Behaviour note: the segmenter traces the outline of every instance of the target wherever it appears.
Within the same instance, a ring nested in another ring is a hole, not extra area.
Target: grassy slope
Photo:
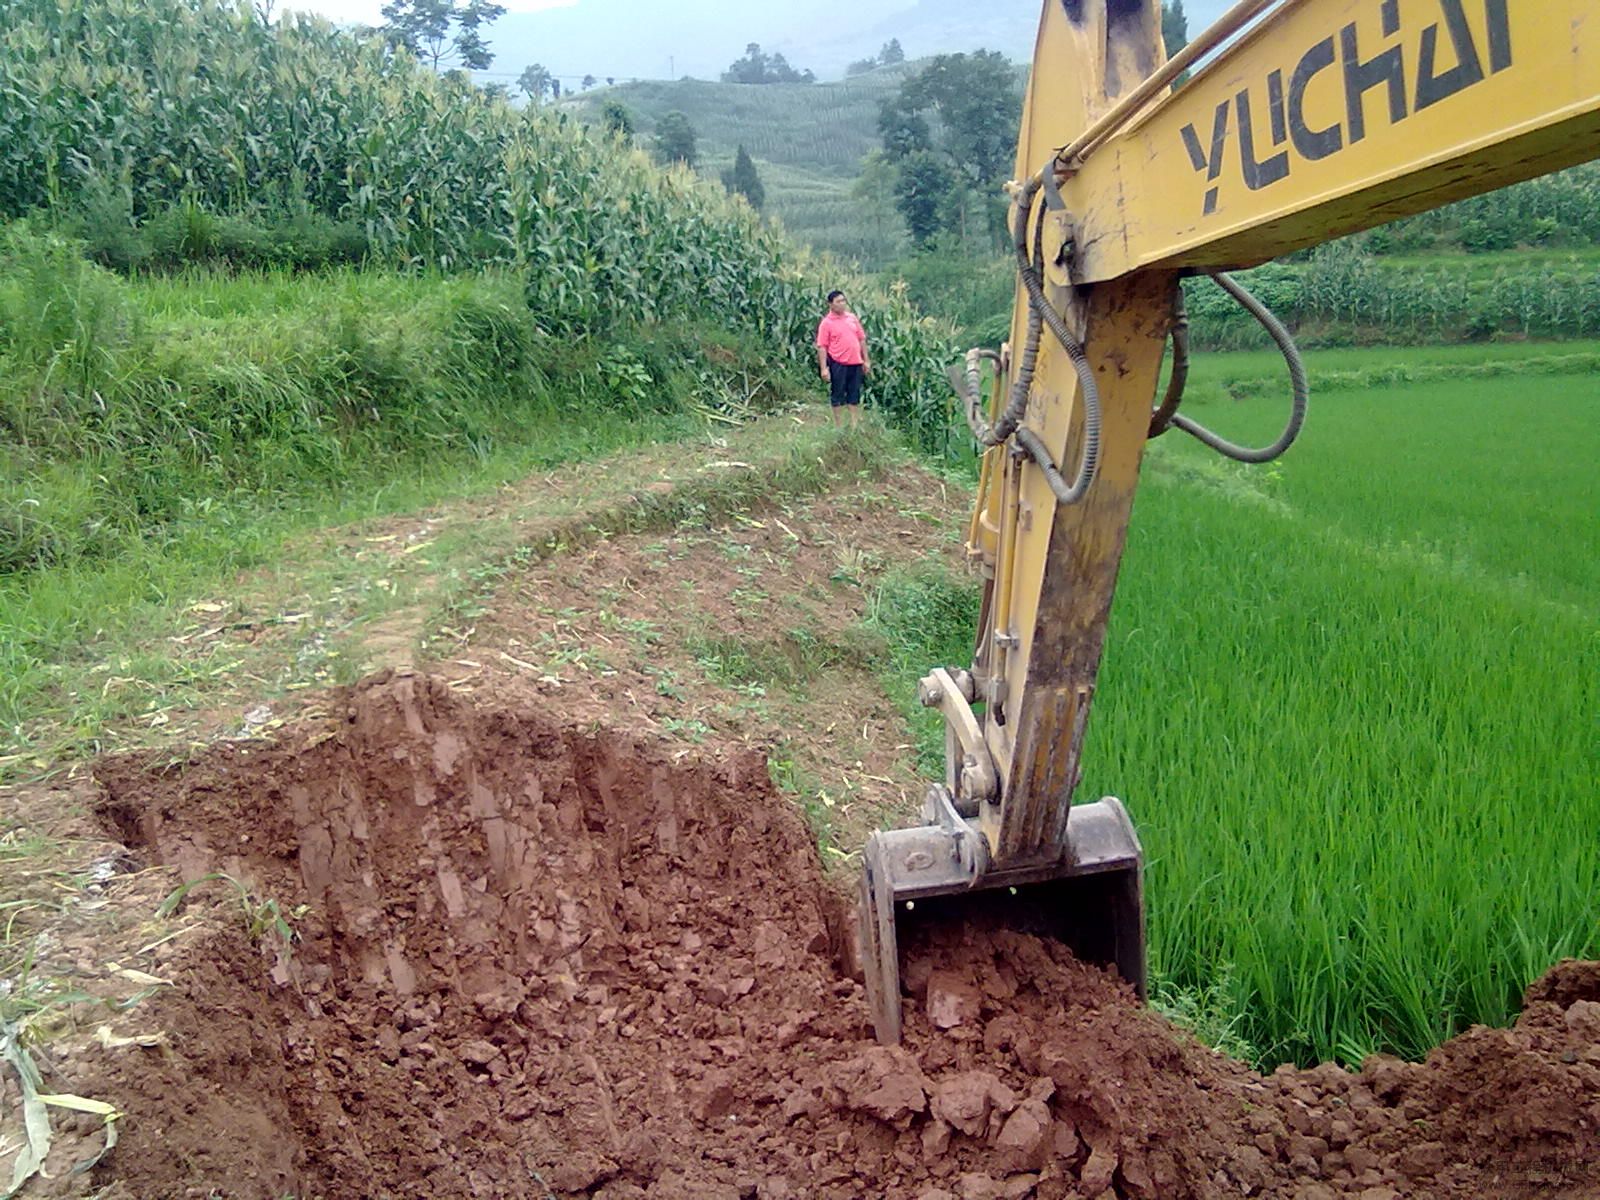
[[[743,144],[756,163],[767,194],[767,207],[798,240],[871,266],[900,250],[904,239],[890,197],[856,198],[850,193],[864,157],[877,148],[877,103],[898,88],[916,64],[904,64],[830,83],[751,86],[693,80],[649,81],[593,90],[562,102],[586,121],[597,122],[603,104],[616,98],[638,114],[640,140],[649,140],[657,120],[667,111],[684,111],[698,134],[702,171],[714,177],[732,162],[738,145]]]
[[[484,491],[524,475],[703,430],[712,411],[724,417],[798,393],[763,349],[751,349],[722,333],[684,330],[663,340],[651,329],[615,330],[602,342],[539,348],[516,282],[489,275],[441,279],[373,271],[311,276],[202,274],[135,281],[119,288],[130,320],[147,333],[152,348],[125,368],[175,380],[167,422],[148,437],[177,449],[107,439],[82,451],[0,447],[0,517],[20,523],[12,531],[58,552],[34,568],[0,573],[0,767],[97,747],[105,720],[159,708],[199,689],[222,663],[173,663],[146,643],[193,600],[227,590],[222,580],[280,556],[287,541],[304,529],[417,508],[454,494]],[[263,430],[236,443],[214,433],[210,404],[242,417],[259,409]],[[467,360],[494,361],[520,345],[496,383],[459,368]],[[86,682],[83,671],[108,664],[131,689]],[[321,395],[342,395],[344,407],[332,416],[315,411]],[[219,399],[208,390],[216,377],[242,381]]]

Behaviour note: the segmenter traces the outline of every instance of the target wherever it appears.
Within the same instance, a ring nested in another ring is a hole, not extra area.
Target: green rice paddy
[[[1548,355],[1593,354],[1592,344],[1312,355],[1312,376],[1407,365],[1429,383],[1325,389],[1299,444],[1275,465],[1251,468],[1224,462],[1177,432],[1150,446],[1105,654],[1080,799],[1113,793],[1128,801],[1145,843],[1153,970],[1169,985],[1200,992],[1224,980],[1238,1029],[1264,1061],[1357,1060],[1377,1048],[1417,1056],[1471,1022],[1507,1023],[1526,984],[1559,958],[1600,954],[1600,474],[1600,375],[1534,373]],[[1220,383],[1268,369],[1265,356],[1217,356],[1198,365],[1192,416],[1239,439],[1271,440],[1286,401],[1271,393],[1234,400]],[[1506,375],[1474,374],[1496,360]]]

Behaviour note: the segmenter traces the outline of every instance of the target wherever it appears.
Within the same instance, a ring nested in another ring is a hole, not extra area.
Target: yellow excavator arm
[[[1020,277],[1008,350],[969,353],[962,385],[975,435],[986,445],[968,548],[986,579],[973,664],[936,670],[922,681],[921,699],[947,717],[947,776],[929,789],[922,826],[872,835],[864,851],[860,905],[862,956],[877,1034],[887,1044],[901,1036],[899,946],[905,925],[980,907],[1009,922],[1067,939],[1083,956],[1113,965],[1143,994],[1145,982],[1141,848],[1118,801],[1071,804],[1144,443],[1172,423],[1244,462],[1276,457],[1298,434],[1307,388],[1286,331],[1258,312],[1288,356],[1295,400],[1285,433],[1267,448],[1236,447],[1175,412],[1176,390],[1152,413],[1166,341],[1182,349],[1181,276],[1242,267],[1600,155],[1600,6],[1592,0],[1247,0],[1169,62],[1161,48],[1159,0],[1045,0],[1021,126],[1010,210]],[[986,408],[978,399],[986,362],[995,384]],[[1218,279],[1249,306],[1254,302],[1223,275]]]

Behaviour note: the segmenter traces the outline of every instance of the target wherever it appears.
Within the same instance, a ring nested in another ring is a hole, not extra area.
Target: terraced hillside
[[[700,140],[701,170],[713,176],[731,164],[741,143],[755,161],[767,193],[767,208],[797,240],[874,268],[904,248],[904,234],[890,194],[856,188],[864,158],[878,148],[877,119],[879,101],[896,90],[919,64],[909,63],[880,69],[837,82],[809,84],[736,85],[696,80],[649,81],[596,89],[561,102],[564,108],[591,122],[599,122],[602,106],[616,99],[638,114],[640,139],[648,141],[661,115],[677,109],[688,116]]]

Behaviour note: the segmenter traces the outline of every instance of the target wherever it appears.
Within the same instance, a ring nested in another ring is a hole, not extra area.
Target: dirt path
[[[457,1197],[963,1200],[1404,1197],[1600,1197],[1600,965],[1568,964],[1536,985],[1514,1030],[1472,1030],[1416,1065],[1376,1058],[1355,1074],[1330,1067],[1260,1076],[1199,1046],[1057,946],[997,930],[907,947],[906,1045],[875,1046],[860,985],[841,964],[849,908],[817,853],[902,810],[916,786],[900,715],[878,684],[872,646],[851,636],[881,571],[955,554],[929,477],[883,479],[869,470],[806,502],[756,498],[726,518],[688,512],[669,528],[615,532],[493,576],[472,618],[430,645],[420,664],[324,693],[274,736],[106,758],[68,788],[0,796],[10,902],[6,945],[29,945],[28,971],[6,993],[48,1087],[116,1105],[116,1148],[75,1175],[105,1142],[101,1117],[57,1111],[53,1155],[21,1194],[249,1200]],[[0,1084],[0,1182],[21,1150],[16,1082]],[[768,755],[780,745],[810,783],[787,794],[773,785]],[[180,879],[201,881],[165,916],[154,910]]]

